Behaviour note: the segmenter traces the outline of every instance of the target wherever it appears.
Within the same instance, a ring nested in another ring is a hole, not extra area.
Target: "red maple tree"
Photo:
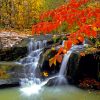
[[[35,25],[32,26],[32,33],[35,34],[39,34],[44,33],[42,34],[52,33],[52,31],[56,29],[60,26],[61,26],[63,22],[66,22],[68,24],[68,28],[70,29],[73,28],[73,25],[77,25],[78,27],[78,28],[75,32],[71,33],[69,37],[66,37],[69,39],[65,41],[64,46],[65,47],[60,48],[58,51],[57,55],[51,59],[50,60],[51,64],[49,65],[52,65],[55,61],[56,63],[56,59],[58,62],[62,62],[60,61],[62,60],[60,54],[63,53],[61,52],[66,53],[65,51],[67,51],[71,48],[72,44],[76,44],[80,41],[82,42],[84,41],[84,37],[94,37],[94,39],[97,35],[97,28],[100,28],[100,7],[94,7],[96,8],[88,7],[85,8],[81,6],[83,6],[87,4],[87,3],[91,1],[92,0],[71,0],[65,5],[63,5],[58,8],[45,12],[40,15],[40,22]],[[45,21],[46,18],[50,19],[49,21]],[[61,59],[58,59],[59,58]]]

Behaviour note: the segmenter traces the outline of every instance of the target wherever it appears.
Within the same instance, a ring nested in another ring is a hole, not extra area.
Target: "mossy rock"
[[[14,62],[0,62],[0,86],[4,84],[7,85],[7,84],[11,84],[20,83],[20,78],[23,78],[24,77],[23,72],[23,65],[18,64]]]
[[[60,68],[60,63],[57,62],[55,66],[53,63],[51,67],[49,64],[49,62],[50,58],[54,57],[55,54],[57,54],[57,50],[55,49],[56,50],[52,50],[52,48],[45,48],[43,52],[40,56],[39,65],[38,63],[38,67],[37,70],[38,68],[37,73],[40,73],[40,75],[42,78],[46,78],[44,74],[42,73],[47,72],[48,73],[48,77],[52,76],[58,73],[58,72]]]

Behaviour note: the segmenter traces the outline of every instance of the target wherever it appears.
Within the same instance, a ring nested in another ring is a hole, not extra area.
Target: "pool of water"
[[[4,89],[0,89],[0,100],[100,100],[100,91],[94,91],[84,90],[71,86],[64,86],[60,87],[45,87],[41,88],[38,92],[34,93],[36,92],[31,93],[30,96],[28,92],[33,92],[32,91],[32,90],[34,91],[36,90],[35,86],[34,88],[31,88],[31,91],[29,90],[27,90],[27,92],[22,91],[20,90],[23,89],[18,87],[16,88],[10,88]]]

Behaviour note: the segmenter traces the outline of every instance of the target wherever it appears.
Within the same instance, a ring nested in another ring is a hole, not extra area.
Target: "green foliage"
[[[96,47],[99,48],[100,48],[100,40],[97,40],[95,44]]]
[[[47,4],[46,10],[54,9],[67,2],[65,1],[67,0],[45,0],[46,2],[46,6]]]

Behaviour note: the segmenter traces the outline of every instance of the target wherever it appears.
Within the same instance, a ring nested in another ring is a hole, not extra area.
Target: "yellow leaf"
[[[43,75],[46,77],[48,77],[48,72],[43,72]]]
[[[97,28],[95,27],[92,28],[94,29],[92,30],[97,31]]]
[[[49,65],[51,68],[52,64],[56,65],[56,56],[50,59],[49,60]]]
[[[52,51],[56,49],[54,48],[53,46],[51,49]]]

